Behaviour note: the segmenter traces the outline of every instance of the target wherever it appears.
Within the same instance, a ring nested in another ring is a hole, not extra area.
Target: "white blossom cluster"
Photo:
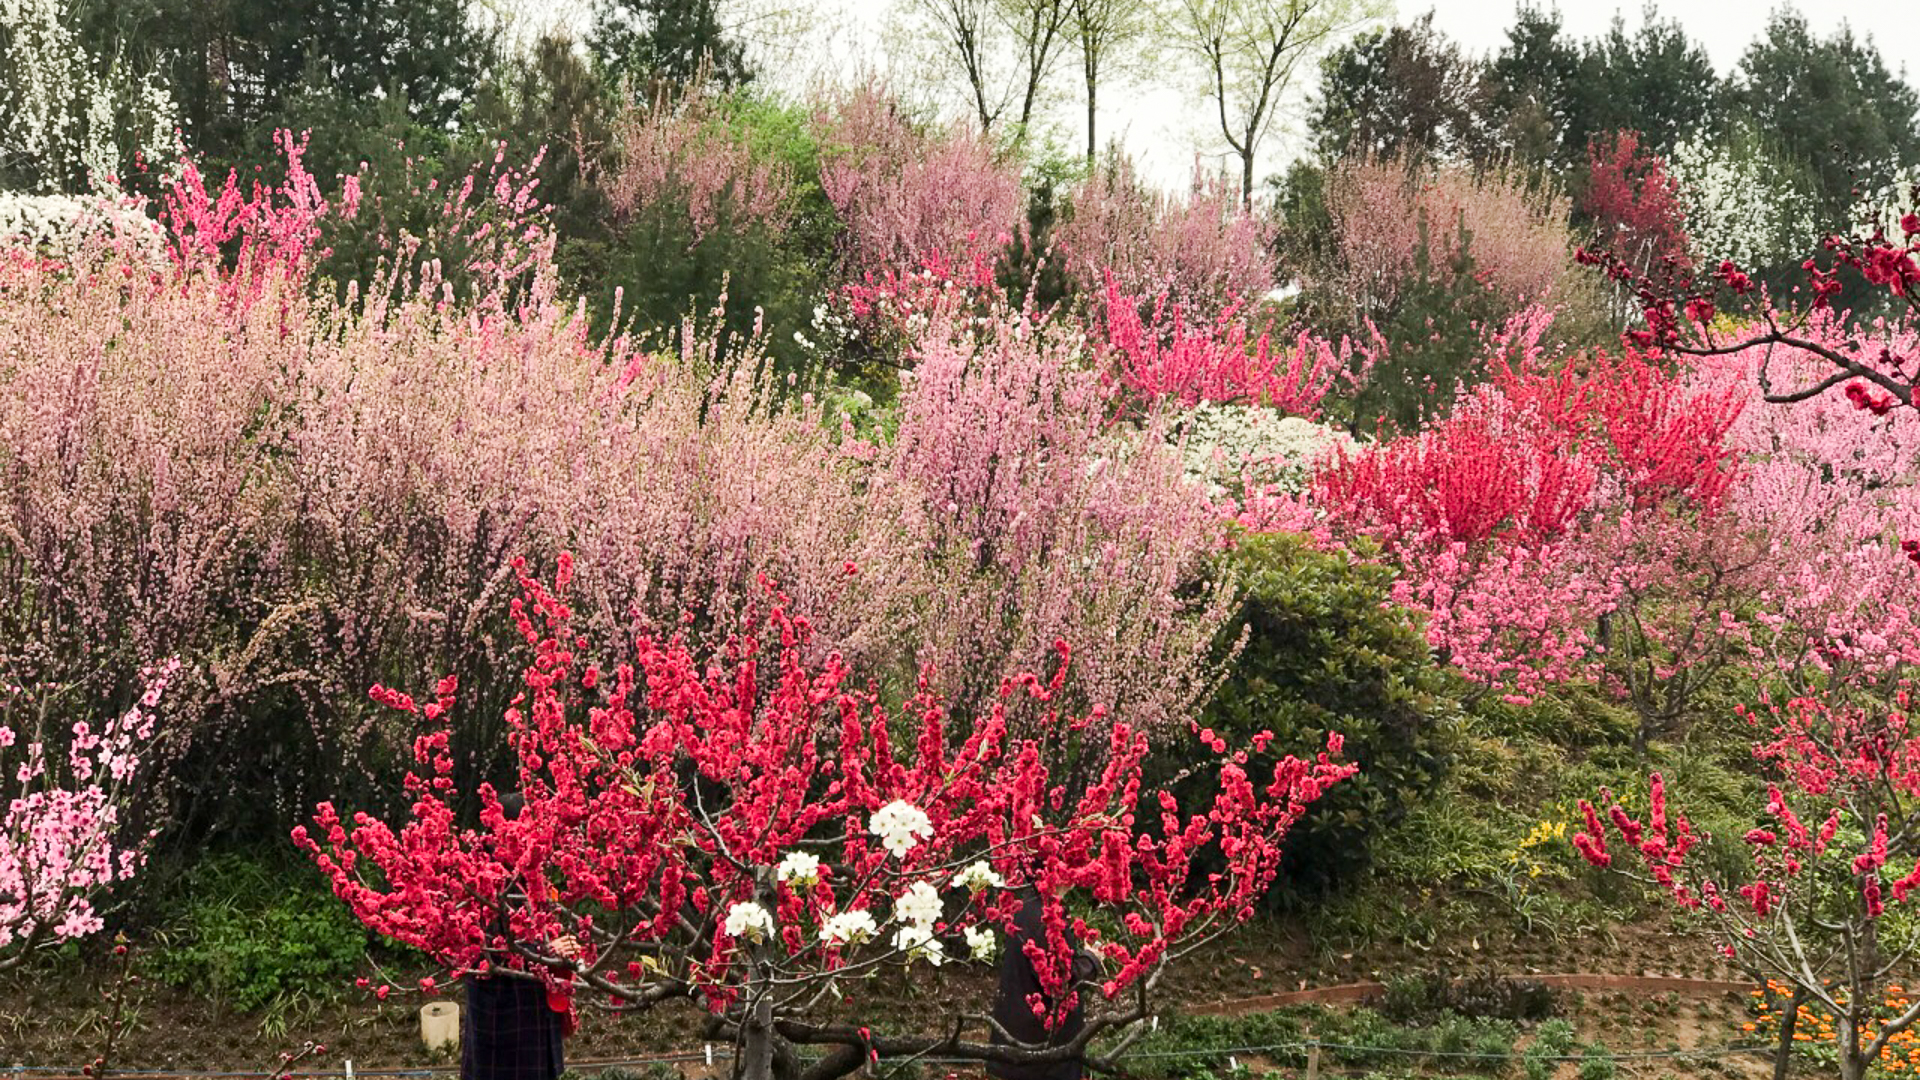
[[[932,837],[932,823],[924,811],[904,801],[894,800],[873,814],[869,822],[869,830],[879,838],[884,848],[896,858],[902,857],[922,840]]]
[[[1303,490],[1315,462],[1339,446],[1351,450],[1356,443],[1343,432],[1300,417],[1281,416],[1271,409],[1256,406],[1203,403],[1178,417],[1172,429],[1182,438],[1183,465],[1189,478],[1206,485],[1211,495],[1242,494],[1247,483],[1287,493]]]
[[[74,34],[73,0],[0,0],[0,119],[0,171],[16,186],[43,192],[61,191],[81,182],[103,192],[137,153],[154,162],[171,158],[177,146],[177,110],[169,92],[157,78],[130,72],[119,57],[103,58],[92,55]]]
[[[1676,146],[1668,161],[1669,172],[1679,186],[1686,215],[1685,225],[1694,257],[1714,264],[1726,258],[1749,270],[1797,260],[1812,250],[1816,234],[1809,195],[1777,175],[1775,167],[1751,147],[1699,137]]]
[[[70,259],[91,243],[104,243],[128,248],[157,263],[164,257],[164,238],[160,227],[135,200],[107,195],[69,196],[0,191],[0,249],[25,248],[43,256]]]
[[[1869,232],[1877,225],[1891,238],[1898,239],[1903,235],[1898,221],[1907,212],[1920,210],[1920,206],[1915,205],[1914,192],[1916,184],[1920,184],[1920,168],[1909,167],[1893,170],[1890,182],[1875,189],[1861,192],[1850,209],[1849,223]]]
[[[950,958],[936,935],[946,904],[934,883],[923,880],[914,882],[892,900],[893,948],[906,954],[908,961],[921,960],[938,967]],[[931,820],[922,809],[898,799],[877,810],[869,820],[869,828],[894,858],[900,858],[932,836]],[[818,941],[825,947],[837,950],[876,939],[882,927],[871,912],[860,909],[841,911],[826,917],[818,929]],[[775,917],[764,904],[751,900],[730,904],[722,924],[727,937],[754,942],[768,942],[775,933]],[[776,880],[797,890],[818,888],[826,878],[820,859],[811,853],[792,851],[785,854],[774,869]],[[977,896],[986,890],[1005,886],[1002,878],[986,860],[977,860],[955,874],[950,884]],[[990,928],[974,926],[962,930],[968,954],[975,960],[986,961],[994,957],[998,939]]]

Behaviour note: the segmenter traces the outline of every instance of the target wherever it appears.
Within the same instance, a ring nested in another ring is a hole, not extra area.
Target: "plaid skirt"
[[[466,1003],[461,1022],[461,1080],[555,1080],[564,1071],[562,1016],[549,1006],[545,987],[540,981],[500,977],[469,976],[462,980],[466,986]]]

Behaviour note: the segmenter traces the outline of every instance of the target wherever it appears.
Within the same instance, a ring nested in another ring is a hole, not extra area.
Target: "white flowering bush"
[[[1850,209],[1848,225],[1869,231],[1878,226],[1890,236],[1903,235],[1898,222],[1901,217],[1915,207],[1915,192],[1920,189],[1920,167],[1891,168],[1892,179],[1885,185],[1860,192]]]
[[[1668,161],[1669,172],[1679,185],[1686,217],[1685,227],[1695,258],[1712,262],[1728,259],[1745,268],[1762,268],[1797,260],[1814,246],[1816,231],[1810,195],[1782,174],[1780,168],[1747,139],[1715,140],[1700,136],[1676,146]]]
[[[1342,431],[1296,416],[1283,416],[1271,409],[1257,406],[1220,404],[1208,402],[1180,415],[1170,429],[1182,442],[1183,462],[1187,477],[1205,485],[1213,496],[1242,496],[1249,488],[1290,494],[1303,491],[1315,462],[1339,446],[1351,450],[1355,442]]]
[[[73,0],[0,0],[0,186],[42,193],[112,190],[116,179],[137,157],[160,162],[176,156],[177,109],[165,85],[154,76],[132,72],[120,57],[97,57],[76,37]]]
[[[44,256],[70,260],[91,244],[103,244],[132,253],[150,263],[164,260],[164,238],[160,225],[146,214],[141,201],[122,196],[97,195],[69,196],[0,191],[0,250],[25,249]]]

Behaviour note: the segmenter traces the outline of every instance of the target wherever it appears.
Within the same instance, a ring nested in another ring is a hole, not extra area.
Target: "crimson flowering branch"
[[[1139,1019],[1146,989],[1178,954],[1243,919],[1274,878],[1285,833],[1320,793],[1355,770],[1332,760],[1339,737],[1316,760],[1283,759],[1266,778],[1249,776],[1242,755],[1221,765],[1221,792],[1205,810],[1184,813],[1170,795],[1143,790],[1146,738],[1117,717],[1065,715],[1067,646],[1051,679],[1011,678],[990,710],[963,730],[925,688],[895,713],[859,689],[839,655],[806,660],[813,625],[778,596],[715,655],[699,658],[681,641],[641,635],[629,660],[595,661],[566,598],[573,565],[563,557],[551,588],[524,573],[512,616],[533,657],[507,720],[526,808],[508,822],[491,787],[482,785],[480,828],[457,826],[447,723],[458,687],[443,679],[428,703],[379,687],[375,699],[419,719],[411,819],[396,830],[361,813],[345,819],[328,803],[295,836],[367,925],[423,950],[453,971],[497,971],[545,980],[558,993],[640,1007],[683,998],[703,1005],[742,1043],[742,1072],[767,1076],[787,1043],[831,1043],[864,1053],[913,1054],[935,1047],[977,1060],[1056,1060],[1081,1054],[1093,1035]],[[846,1028],[818,1015],[829,992],[886,968],[988,957],[1011,922],[1024,887],[1043,903],[1043,938],[1022,943],[1044,990],[1033,1010],[1052,1027],[1078,1004],[1087,1008],[1089,1029],[1068,1046],[997,1045],[964,1037],[965,1017],[930,1033],[898,1035]],[[1105,748],[1085,787],[1071,790],[1050,769],[1038,738],[1015,735],[1011,712],[1025,701],[1040,728],[1093,726]],[[1086,942],[1108,967],[1103,976],[1075,977],[1070,935]],[[582,943],[578,961],[561,959],[546,945],[565,933]],[[1225,866],[1203,871],[1198,855],[1217,850]],[[1073,897],[1093,906],[1093,919],[1068,914]]]
[[[1890,300],[1904,323],[1911,325],[1920,297],[1920,211],[1909,210],[1894,223],[1869,221],[1870,228],[1849,235],[1831,234],[1820,244],[1827,261],[1811,256],[1801,264],[1809,302],[1805,310],[1791,314],[1773,307],[1759,283],[1731,260],[1722,260],[1703,276],[1696,276],[1683,256],[1666,256],[1649,265],[1639,265],[1609,246],[1575,250],[1576,261],[1599,269],[1634,296],[1645,323],[1627,336],[1640,347],[1698,356],[1726,355],[1758,345],[1775,345],[1818,358],[1836,369],[1817,384],[1776,394],[1764,381],[1767,402],[1785,404],[1802,402],[1841,385],[1856,407],[1882,416],[1897,406],[1919,406],[1914,393],[1920,382],[1920,363],[1910,348],[1897,348],[1877,334],[1861,333],[1839,341],[1808,331],[1818,317],[1831,309],[1843,287],[1842,274],[1851,274]],[[1756,323],[1753,329],[1730,332],[1715,329],[1715,316],[1724,300]],[[1920,208],[1920,189],[1908,193]]]
[[[1920,792],[1920,759],[1903,690],[1890,712],[1836,705],[1806,697],[1744,714],[1757,733],[1753,753],[1769,777],[1762,824],[1744,834],[1753,872],[1741,883],[1717,881],[1697,861],[1706,836],[1667,807],[1664,781],[1658,772],[1650,777],[1646,810],[1639,814],[1603,789],[1599,808],[1583,800],[1584,827],[1571,841],[1591,864],[1633,874],[1652,883],[1716,934],[1722,955],[1787,981],[1841,1017],[1841,1074],[1849,1080],[1860,1077],[1894,1037],[1920,1020],[1920,1006],[1885,1016],[1876,1010],[1884,982],[1908,957],[1903,947],[1889,957],[1883,921],[1888,907],[1920,897],[1920,828],[1913,812]]]
[[[1312,477],[1311,496],[1338,532],[1369,534],[1408,570],[1396,586],[1396,599],[1426,614],[1428,639],[1469,677],[1522,701],[1545,684],[1579,676],[1599,676],[1610,627],[1653,647],[1623,678],[1629,688],[1638,683],[1692,685],[1685,668],[1711,669],[1722,661],[1721,638],[1699,626],[1656,629],[1633,607],[1627,620],[1605,621],[1670,570],[1699,578],[1704,589],[1715,591],[1722,566],[1686,566],[1696,549],[1674,542],[1701,531],[1721,510],[1740,471],[1728,435],[1741,413],[1742,397],[1726,387],[1700,386],[1633,350],[1550,366],[1542,362],[1524,334],[1515,332],[1513,344],[1489,363],[1492,381],[1463,394],[1451,414],[1420,431],[1326,459]],[[1681,606],[1682,611],[1719,619],[1712,605]],[[1642,579],[1643,563],[1662,568]]]
[[[153,710],[181,665],[173,660],[142,673],[145,690],[131,708],[97,728],[83,718],[62,729],[53,712],[57,694],[50,690],[37,694],[22,686],[0,687],[0,780],[13,786],[0,816],[0,970],[20,964],[38,947],[74,940],[100,931],[104,923],[95,903],[101,893],[133,877],[143,864],[147,837],[127,837],[127,815],[147,778],[142,758],[155,736],[159,718]],[[33,711],[27,719],[17,715],[24,709]]]

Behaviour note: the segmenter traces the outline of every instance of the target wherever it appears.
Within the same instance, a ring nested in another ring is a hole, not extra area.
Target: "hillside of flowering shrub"
[[[792,95],[753,85],[737,48],[693,68],[553,37],[515,47],[403,3],[419,32],[360,117],[311,73],[354,84],[365,43],[312,36],[296,82],[278,68],[295,44],[232,30],[234,84],[214,89],[184,52],[111,40],[65,0],[0,5],[0,103],[24,118],[0,143],[0,780],[0,973],[82,972],[112,934],[122,998],[149,942],[169,975],[267,1000],[319,969],[384,1001],[484,974],[535,984],[589,1026],[641,1011],[730,1045],[739,1077],[828,1080],[888,1061],[1113,1071],[1207,962],[1234,958],[1267,919],[1348,960],[1399,936],[1458,959],[1492,931],[1587,942],[1676,904],[1703,971],[1774,981],[1753,1030],[1829,1057],[1846,1080],[1905,1059],[1920,1011],[1907,997],[1920,870],[1910,681],[1920,642],[1920,145],[1848,132],[1860,181],[1843,192],[1820,150],[1766,125],[1777,51],[1837,63],[1783,15],[1726,92],[1724,131],[1615,87],[1616,112],[1550,94],[1533,52],[1472,61],[1422,24],[1327,37],[1312,156],[1256,191],[1254,137],[1229,134],[1239,171],[1157,188],[1126,155],[1058,151],[1030,81],[1028,116],[975,80],[970,120],[874,79]],[[1603,87],[1623,69],[1673,63],[1664,102],[1713,87],[1672,25],[1579,45],[1523,11],[1546,59]],[[218,945],[246,905],[208,900],[221,881],[289,880],[263,907],[329,938],[294,960],[283,930]],[[1040,989],[989,1018],[953,1003],[1010,952]],[[1851,109],[1912,126],[1920,101],[1860,75]],[[303,886],[338,918],[298,921]]]

